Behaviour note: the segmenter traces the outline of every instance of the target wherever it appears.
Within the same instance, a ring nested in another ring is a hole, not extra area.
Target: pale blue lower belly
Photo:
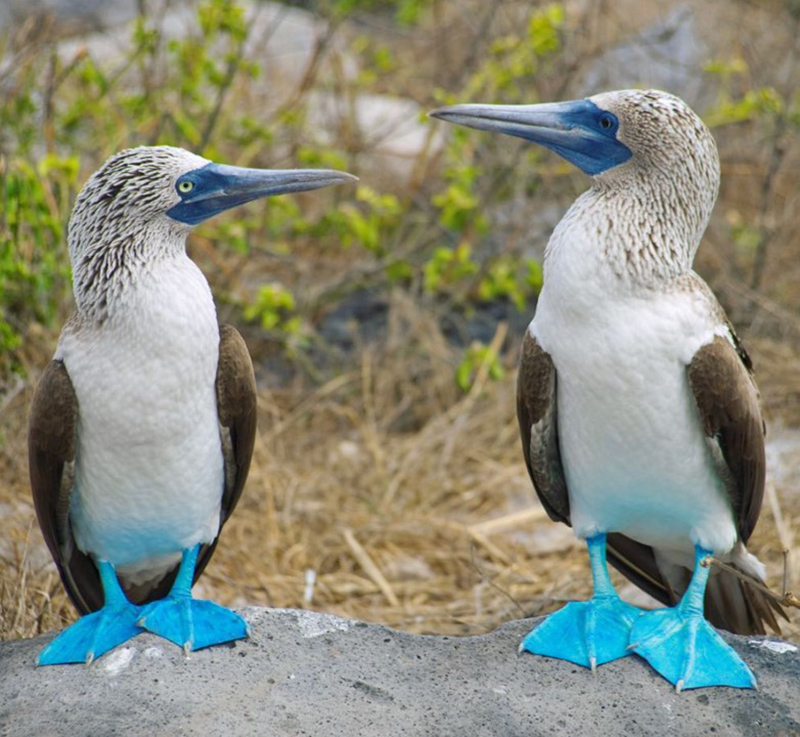
[[[92,393],[80,391],[75,483],[71,499],[70,517],[78,547],[119,567],[139,563],[146,569],[150,558],[181,554],[181,550],[201,542],[211,542],[218,532],[220,504],[223,488],[223,463],[213,381],[191,382],[179,390],[172,386],[167,390],[142,381],[136,384],[124,376],[96,384]]]
[[[662,385],[660,396],[637,396],[635,381],[630,383],[628,393],[617,396],[568,383],[559,394],[559,429],[562,457],[569,490],[572,523],[578,536],[588,537],[599,532],[621,532],[641,542],[667,550],[690,550],[696,543],[719,554],[733,548],[737,536],[732,507],[723,483],[717,474],[691,398]]]
[[[201,542],[211,542],[218,532],[220,505],[223,488],[222,456],[218,438],[203,437],[204,433],[194,433],[177,446],[172,446],[173,458],[162,452],[121,453],[111,445],[85,444],[80,450],[71,505],[71,519],[78,547],[119,567],[138,563],[147,566],[147,559],[180,554],[181,550]]]

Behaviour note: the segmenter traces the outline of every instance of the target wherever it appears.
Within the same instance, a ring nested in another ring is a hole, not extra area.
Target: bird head
[[[677,170],[700,182],[716,196],[719,179],[719,161],[713,137],[698,116],[679,98],[664,92],[653,90],[624,90],[602,93],[583,100],[529,105],[462,104],[440,108],[428,114],[432,117],[477,129],[517,136],[549,148],[604,185],[625,184],[634,173],[645,178],[664,173],[674,175]]]
[[[184,232],[201,222],[225,210],[262,197],[309,190],[357,179],[346,173],[329,170],[273,170],[251,169],[217,164],[180,148],[165,146],[129,148],[111,157],[87,181],[77,198],[70,221],[70,242],[78,246],[87,236],[95,241],[130,228],[142,229],[154,223]]]
[[[180,148],[165,146],[129,148],[111,157],[87,181],[77,197],[68,228],[69,251],[73,266],[73,286],[80,310],[85,297],[98,291],[97,282],[108,282],[114,275],[129,272],[138,264],[152,263],[165,254],[183,252],[187,233],[195,225],[225,210],[262,197],[316,189],[324,186],[357,180],[351,174],[330,170],[271,170],[253,169],[217,164]]]
[[[677,272],[689,268],[713,208],[719,186],[719,160],[713,136],[699,117],[679,98],[657,90],[624,90],[599,94],[582,100],[530,105],[504,105],[466,104],[440,108],[429,113],[432,117],[477,129],[517,136],[549,148],[593,178],[595,189],[627,199],[642,211],[641,218],[650,220],[657,228],[670,230],[658,236],[664,245],[662,257],[673,262]]]

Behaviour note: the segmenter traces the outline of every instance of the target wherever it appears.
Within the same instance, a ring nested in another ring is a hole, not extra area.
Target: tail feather
[[[714,626],[739,634],[767,634],[767,627],[776,633],[781,634],[777,615],[789,621],[786,613],[779,603],[751,584],[726,571],[717,571],[710,576],[705,599],[706,616]],[[756,583],[761,583],[737,566],[732,566]]]

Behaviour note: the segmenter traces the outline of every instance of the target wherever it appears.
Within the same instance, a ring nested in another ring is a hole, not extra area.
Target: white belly
[[[722,481],[717,477],[688,382],[686,367],[694,352],[713,337],[713,325],[698,324],[698,330],[686,329],[693,322],[691,299],[684,295],[666,295],[655,302],[628,299],[613,305],[602,305],[594,315],[583,315],[578,320],[563,310],[553,309],[544,295],[530,330],[551,355],[557,372],[558,430],[562,460],[569,491],[572,524],[579,537],[589,537],[600,532],[621,532],[639,541],[665,550],[686,551],[698,544],[719,554],[732,549],[737,537],[732,508]]]
[[[219,335],[213,302],[203,276],[191,270],[181,274],[179,291],[168,288],[147,298],[129,322],[63,338],[59,349],[76,392],[79,410],[75,481],[69,513],[78,548],[113,564],[135,582],[178,561],[182,550],[201,542],[211,542],[218,533],[221,494],[223,490],[223,463],[216,406],[215,387]]]

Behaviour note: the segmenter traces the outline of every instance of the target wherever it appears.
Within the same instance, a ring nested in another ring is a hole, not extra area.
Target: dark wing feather
[[[726,467],[722,472],[727,481],[732,504],[736,513],[739,536],[742,542],[747,542],[757,521],[763,500],[765,473],[764,427],[760,411],[758,393],[748,370],[734,346],[718,335],[714,340],[697,351],[688,369],[689,381],[706,435],[718,444]]]
[[[103,594],[98,572],[91,558],[78,550],[74,542],[68,518],[75,452],[78,403],[69,375],[62,361],[54,360],[47,365],[34,395],[29,418],[29,471],[35,510],[45,540],[56,564],[69,597],[81,614],[99,609],[103,603]]]
[[[517,386],[517,413],[524,456],[530,477],[540,500],[551,519],[570,525],[570,514],[568,493],[561,460],[557,428],[556,371],[550,355],[544,351],[533,336],[527,331],[523,340]]]
[[[752,363],[729,325],[729,330],[733,343],[719,336],[696,352],[688,369],[689,381],[707,437],[718,446],[721,455],[720,474],[726,482],[736,516],[739,538],[743,544],[748,541],[757,522],[763,501],[766,465],[764,440],[765,430],[760,408],[758,391],[752,377]],[[775,614],[786,617],[784,610],[774,601],[755,588],[728,573],[719,573],[710,579],[706,600],[706,610],[709,618],[718,617],[723,621],[719,626],[741,634],[764,634],[766,622],[774,631],[780,632]]]
[[[257,406],[256,388],[253,364],[244,340],[237,330],[229,325],[221,325],[220,330],[220,344],[216,383],[218,413],[225,466],[225,485],[221,506],[220,529],[229,518],[239,500],[248,474],[255,441]],[[193,579],[198,579],[213,555],[219,536],[211,544],[202,547]]]

